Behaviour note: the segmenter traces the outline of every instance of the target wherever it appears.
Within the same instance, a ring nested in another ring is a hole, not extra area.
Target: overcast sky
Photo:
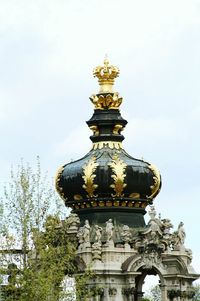
[[[156,165],[162,174],[163,186],[159,196],[155,200],[156,209],[164,217],[170,218],[176,229],[179,222],[184,221],[186,232],[186,246],[192,249],[194,254],[193,266],[200,272],[200,244],[199,240],[200,222],[200,155],[200,90],[200,0],[50,0],[0,0],[0,144],[1,148],[0,165],[0,185],[7,181],[11,164],[17,165],[22,157],[31,164],[35,164],[35,158],[39,154],[43,170],[48,170],[50,178],[54,176],[58,167],[62,164],[81,157],[90,149],[91,145],[89,138],[90,132],[85,123],[92,115],[93,107],[88,97],[98,91],[97,80],[92,77],[92,69],[102,63],[106,52],[111,63],[118,66],[122,72],[116,82],[116,90],[125,98],[121,108],[122,116],[129,121],[124,133],[125,137],[124,146],[127,152],[135,157],[144,159]]]

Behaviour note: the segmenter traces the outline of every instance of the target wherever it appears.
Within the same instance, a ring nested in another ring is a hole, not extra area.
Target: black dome
[[[125,212],[135,212],[136,216],[138,212],[145,214],[145,207],[152,202],[154,198],[159,192],[161,185],[161,178],[157,169],[149,163],[132,157],[126,153],[122,146],[122,142],[125,138],[121,133],[127,123],[120,114],[119,107],[122,101],[118,93],[112,92],[113,78],[117,71],[116,67],[109,66],[111,71],[107,72],[108,65],[105,65],[103,70],[100,66],[95,71],[95,75],[99,78],[100,86],[100,92],[90,98],[95,106],[94,114],[87,124],[94,133],[90,138],[94,144],[91,151],[79,160],[68,163],[60,168],[56,177],[56,186],[57,190],[65,202],[66,206],[70,207],[81,216],[87,217],[91,222],[95,215],[95,219],[103,221],[107,218],[106,212],[109,212],[109,217],[115,213],[120,211],[121,218]],[[138,223],[140,226],[143,222],[143,216]],[[127,219],[127,214],[125,214],[123,219]],[[96,213],[101,211],[101,215]],[[115,68],[112,73],[112,68]]]
[[[65,200],[66,205],[75,209],[101,206],[102,207],[118,206],[127,207],[140,207],[145,208],[159,192],[160,186],[159,174],[153,166],[146,162],[134,158],[129,155],[122,149],[110,148],[105,146],[100,149],[92,149],[86,156],[79,160],[64,165],[60,170],[57,179],[57,188]]]

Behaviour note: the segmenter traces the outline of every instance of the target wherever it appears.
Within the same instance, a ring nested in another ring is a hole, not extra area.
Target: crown
[[[104,65],[102,66],[96,66],[98,67],[94,68],[93,73],[94,77],[97,77],[100,85],[100,89],[99,93],[111,93],[114,91],[112,90],[114,83],[114,79],[118,77],[120,72],[119,68],[110,64],[107,58],[107,56],[104,61]]]

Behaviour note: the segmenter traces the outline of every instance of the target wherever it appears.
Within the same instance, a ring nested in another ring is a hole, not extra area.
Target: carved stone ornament
[[[116,296],[117,294],[117,288],[113,287],[110,287],[109,290],[109,296]]]
[[[69,231],[77,231],[80,224],[80,219],[76,213],[71,213],[66,220],[66,224],[68,227]]]
[[[92,246],[92,256],[93,260],[101,260],[102,248],[101,243],[99,242],[95,242]]]
[[[122,231],[121,235],[122,239],[125,243],[129,243],[131,239],[132,234],[131,233],[130,229],[128,225],[124,225],[122,229]]]

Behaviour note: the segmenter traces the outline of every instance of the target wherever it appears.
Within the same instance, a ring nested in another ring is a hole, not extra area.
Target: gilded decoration
[[[61,166],[58,170],[55,177],[55,186],[57,191],[63,200],[65,200],[64,194],[63,192],[63,188],[59,186],[60,180],[60,178],[64,169],[64,166]]]
[[[94,125],[93,125],[89,127],[93,132],[94,137],[95,136],[99,136],[99,131],[98,126]]]
[[[92,197],[96,197],[98,196],[94,194],[95,191],[98,186],[97,184],[94,184],[94,180],[96,176],[95,173],[96,169],[99,164],[97,163],[96,162],[96,157],[93,156],[87,163],[84,167],[83,165],[83,175],[82,177],[84,181],[84,183],[82,187],[85,189],[88,194],[87,197],[92,198]]]
[[[131,193],[129,196],[130,198],[139,199],[140,199],[140,193]]]
[[[148,197],[151,199],[155,198],[154,197],[158,192],[160,188],[161,180],[160,174],[158,170],[154,165],[150,164],[149,167],[150,169],[153,173],[153,181],[154,181],[153,185],[150,186],[151,192],[152,194]]]
[[[123,129],[123,126],[120,124],[116,124],[113,129],[113,134],[116,135],[120,134]]]
[[[111,65],[110,64],[107,58],[105,58],[103,66],[96,66],[98,67],[94,68],[93,73],[94,77],[97,77],[100,85],[100,93],[112,93],[113,83],[114,85],[114,79],[118,77],[120,72],[118,67]]]
[[[101,141],[93,143],[93,148],[94,150],[98,149],[107,148],[114,149],[118,149],[116,150],[122,149],[122,144],[121,142],[113,141]]]
[[[75,201],[78,201],[84,198],[80,195],[79,194],[75,194],[77,195],[73,195],[75,196],[73,197]]]
[[[97,109],[103,110],[112,109],[119,109],[120,106],[123,100],[123,98],[119,96],[119,93],[117,92],[110,94],[103,94],[97,95],[95,94],[90,97],[91,102],[94,104],[96,110]]]
[[[123,192],[124,188],[128,185],[125,183],[124,184],[124,180],[126,176],[125,172],[126,166],[126,164],[115,154],[112,159],[112,163],[111,161],[108,165],[111,167],[113,174],[112,176],[111,176],[114,181],[114,183],[109,186],[114,189],[115,193],[116,194],[112,194],[113,197],[122,197],[124,196]]]

